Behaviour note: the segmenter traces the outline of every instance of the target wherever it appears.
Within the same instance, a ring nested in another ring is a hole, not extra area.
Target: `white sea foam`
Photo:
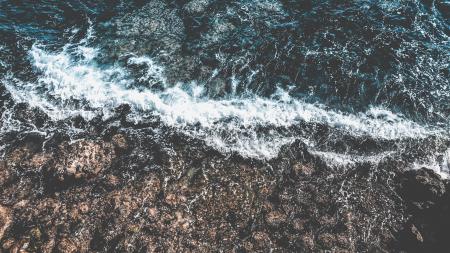
[[[446,178],[446,179],[450,178],[450,149],[449,149],[445,151],[445,152],[432,155],[428,157],[419,160],[415,162],[411,165],[411,169],[415,169],[426,168],[431,169],[441,176],[442,178]]]
[[[395,151],[388,151],[373,155],[366,155],[346,154],[342,154],[334,152],[326,151],[311,151],[312,154],[319,157],[330,166],[340,166],[344,167],[351,166],[362,163],[377,164],[387,158],[395,155]]]
[[[281,88],[270,98],[255,96],[245,98],[237,96],[225,99],[211,99],[207,97],[205,89],[195,82],[187,83],[167,84],[164,75],[164,69],[149,57],[130,57],[127,64],[145,67],[146,71],[139,81],[150,83],[144,87],[133,87],[134,80],[125,66],[100,67],[95,61],[98,50],[82,44],[75,47],[66,47],[60,52],[49,52],[42,46],[34,45],[29,52],[30,59],[36,70],[40,74],[37,82],[24,82],[12,77],[5,80],[5,84],[15,99],[41,108],[55,119],[61,119],[78,114],[90,119],[100,112],[107,118],[111,113],[111,109],[123,103],[130,104],[136,113],[149,113],[159,116],[166,124],[183,130],[190,134],[203,138],[209,144],[223,151],[236,151],[247,157],[270,158],[276,156],[281,146],[294,140],[296,136],[289,135],[288,131],[272,131],[257,134],[256,127],[285,128],[297,125],[302,122],[324,124],[356,136],[368,135],[372,138],[383,139],[419,138],[438,133],[438,129],[427,127],[406,119],[383,108],[373,108],[364,113],[351,114],[330,109],[320,104],[311,104],[294,98]],[[165,88],[157,90],[151,88],[156,83]],[[82,57],[75,59],[73,54]]]

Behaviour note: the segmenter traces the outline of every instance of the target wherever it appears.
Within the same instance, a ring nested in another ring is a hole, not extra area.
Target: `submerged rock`
[[[401,182],[402,186],[402,190],[404,195],[406,199],[416,202],[425,201],[435,201],[441,198],[446,192],[446,186],[444,182],[439,175],[434,172],[432,169],[423,168],[419,170],[412,170],[405,173],[404,177]]]
[[[191,15],[197,15],[202,14],[213,1],[214,0],[194,0],[190,1],[186,4],[183,7],[184,10]]]
[[[168,6],[164,1],[157,0],[153,0],[143,6],[138,10],[127,14],[109,23],[107,28],[102,36],[109,43],[105,45],[110,48],[109,56],[126,56],[124,54],[151,55],[157,52],[163,54],[174,54],[180,50],[182,41],[185,35],[183,21],[177,14],[177,10]]]

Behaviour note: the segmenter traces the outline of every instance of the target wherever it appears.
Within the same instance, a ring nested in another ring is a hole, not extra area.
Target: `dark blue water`
[[[240,54],[244,51],[254,54],[251,64],[265,74],[256,76],[251,88],[267,95],[273,92],[274,83],[296,87],[290,93],[314,101],[319,101],[351,111],[364,109],[371,105],[383,105],[394,111],[402,112],[417,120],[447,122],[450,114],[449,76],[450,41],[449,5],[447,1],[280,1],[285,12],[283,17],[257,17],[270,25],[258,28],[241,26],[234,36],[234,43],[222,45],[221,50],[235,51]],[[95,23],[102,23],[140,8],[145,1],[124,2],[120,1],[0,1],[0,31],[2,35],[2,44],[13,52],[3,52],[3,58],[14,58],[36,41],[61,46],[67,43],[67,30],[76,27],[86,30],[89,20]],[[202,43],[200,37],[211,17],[200,17],[197,25],[186,22],[189,26],[187,43]],[[224,1],[213,10],[219,12],[223,5],[236,6],[246,1]],[[185,1],[166,1],[181,9]],[[245,76],[248,69],[243,68],[237,75]],[[274,51],[279,51],[275,61],[267,56],[273,56]],[[78,36],[83,37],[82,31]]]

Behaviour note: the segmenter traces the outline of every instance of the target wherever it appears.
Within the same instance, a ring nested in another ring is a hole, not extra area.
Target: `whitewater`
[[[277,157],[281,147],[298,139],[306,143],[312,151],[333,166],[346,166],[364,162],[377,163],[389,157],[399,156],[405,150],[382,150],[377,153],[356,155],[349,152],[339,152],[318,146],[318,136],[301,133],[301,124],[324,125],[337,132],[337,136],[342,135],[379,141],[408,142],[412,140],[416,143],[431,136],[446,139],[448,132],[443,127],[417,123],[400,114],[381,107],[372,107],[364,112],[352,113],[336,110],[319,103],[309,103],[291,96],[288,90],[279,87],[270,97],[261,97],[249,91],[242,94],[232,93],[222,98],[210,98],[205,90],[206,84],[193,80],[187,83],[168,83],[164,73],[164,67],[148,56],[128,55],[125,64],[116,63],[101,67],[96,60],[102,49],[91,46],[89,42],[93,35],[91,29],[87,37],[76,44],[68,44],[58,51],[50,51],[45,45],[35,43],[28,52],[29,59],[39,78],[32,82],[22,80],[10,72],[3,80],[7,89],[17,102],[27,102],[30,106],[40,108],[54,120],[61,120],[80,115],[88,120],[100,115],[106,120],[114,114],[114,109],[123,104],[131,105],[132,112],[130,116],[136,123],[149,115],[159,117],[166,125],[191,136],[205,141],[209,145],[224,153],[236,152],[244,157],[267,160]],[[409,161],[412,168],[427,164],[443,176],[447,176],[449,171],[450,151],[445,151],[440,154],[428,154],[423,157],[417,157]],[[130,68],[142,67],[145,71],[137,78],[132,76]],[[145,85],[135,86],[136,81]]]

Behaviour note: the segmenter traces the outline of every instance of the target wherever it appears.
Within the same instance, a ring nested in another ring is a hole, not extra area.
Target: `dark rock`
[[[51,121],[48,115],[43,111],[39,108],[36,107],[32,108],[27,104],[25,103],[21,103],[16,105],[15,104],[13,115],[16,119],[24,123],[29,124],[33,126],[38,128],[42,128],[45,125],[51,122]]]
[[[402,192],[405,198],[411,201],[435,201],[442,197],[446,193],[445,185],[440,176],[430,169],[424,168],[424,169],[407,171],[402,179],[401,184]]]
[[[449,192],[447,188],[448,183],[430,169],[423,168],[418,170],[410,171],[405,172],[401,179],[400,191],[409,209],[410,217],[409,222],[401,234],[401,244],[403,248],[411,251],[428,252],[439,252],[449,247],[450,243],[445,239],[450,231],[450,219],[447,213],[450,211]]]

